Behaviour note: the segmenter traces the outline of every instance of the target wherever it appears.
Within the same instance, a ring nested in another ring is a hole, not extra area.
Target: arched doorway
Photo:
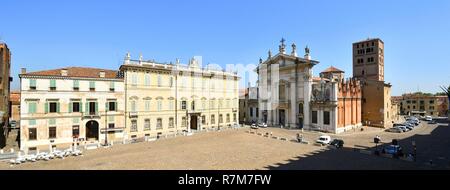
[[[86,140],[93,139],[98,140],[99,138],[99,126],[98,122],[94,120],[91,120],[86,123]]]

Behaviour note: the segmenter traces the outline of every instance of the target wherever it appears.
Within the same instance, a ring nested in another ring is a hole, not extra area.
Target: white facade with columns
[[[309,49],[305,47],[305,54],[304,58],[298,57],[296,50],[296,45],[292,43],[292,53],[286,54],[285,42],[283,38],[279,47],[279,53],[273,56],[270,50],[268,58],[264,61],[261,59],[256,71],[258,74],[259,96],[259,122],[265,122],[270,126],[280,126],[290,128],[310,128],[310,104],[312,81],[313,72],[312,67],[320,62],[311,59],[309,53]]]

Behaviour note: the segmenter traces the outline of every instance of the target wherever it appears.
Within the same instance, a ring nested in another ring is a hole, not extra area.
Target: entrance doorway
[[[302,129],[304,125],[303,122],[303,117],[299,117],[299,129]]]
[[[280,125],[285,126],[285,110],[284,109],[280,109],[279,112],[279,123]]]
[[[197,123],[198,119],[198,117],[193,115],[194,116],[191,116],[190,124],[190,128],[193,130],[197,130],[198,129],[197,125],[198,121]]]
[[[97,140],[99,139],[99,125],[97,121],[93,120],[86,122],[86,140],[94,139]]]

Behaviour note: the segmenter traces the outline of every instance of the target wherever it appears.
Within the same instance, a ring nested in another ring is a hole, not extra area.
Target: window
[[[35,102],[28,102],[28,113],[31,114],[36,113],[37,111],[37,103]]]
[[[416,109],[416,106],[413,106],[413,109]]]
[[[98,112],[98,103],[96,102],[92,102],[94,101],[86,103],[87,107],[86,109],[89,114],[92,115],[96,115]]]
[[[69,111],[74,112],[80,112],[81,109],[80,106],[81,105],[80,102],[71,102],[73,103],[69,104]]]
[[[56,127],[49,127],[49,139],[53,139],[56,138]]]
[[[110,92],[114,92],[115,90],[115,83],[114,82],[110,82],[109,87]]]
[[[317,111],[312,111],[312,123],[317,124]]]
[[[324,116],[324,124],[326,125],[330,125],[330,112],[329,111],[325,111],[323,112]]]
[[[182,127],[186,127],[187,123],[185,122],[187,122],[186,117],[182,117],[181,127],[182,125]]]
[[[206,100],[202,100],[202,109],[205,109],[203,110],[207,109],[206,104]]]
[[[233,116],[233,122],[236,122],[237,120],[236,113],[234,113]]]
[[[115,127],[115,123],[108,123],[108,129],[114,129]]]
[[[191,105],[191,109],[194,110],[195,110],[195,101],[192,101]]]
[[[430,111],[431,110],[434,110],[434,106],[429,106]]]
[[[150,124],[150,119],[145,119],[144,122],[144,131],[150,130],[151,129]]]
[[[78,138],[79,134],[79,125],[73,125],[72,128],[72,134],[73,138]]]
[[[172,117],[169,118],[169,122],[168,125],[169,123],[169,128],[173,128],[174,126],[174,118]]]
[[[202,124],[205,125],[206,123],[206,116],[204,115],[203,114],[201,118],[202,120]]]
[[[95,91],[95,81],[90,81],[89,83],[89,87],[90,91]]]
[[[79,91],[79,81],[78,80],[74,80],[73,83],[73,90],[75,91]]]
[[[58,113],[59,111],[59,103],[57,102],[48,102],[46,103],[45,112],[48,113]]]
[[[137,86],[137,75],[138,74],[134,73],[131,75],[132,81],[133,82],[131,82],[133,86]]]
[[[36,90],[36,79],[30,79],[29,82],[30,90]]]
[[[161,111],[162,109],[162,100],[158,100],[157,103],[157,111]]]
[[[173,77],[170,77],[169,86],[172,87],[173,85]]]
[[[429,103],[430,104],[434,104],[434,100],[430,100]]]
[[[219,114],[219,123],[223,123],[223,115],[221,114]]]
[[[158,87],[161,87],[162,85],[162,80],[161,75],[158,75],[157,80]]]
[[[116,108],[117,102],[113,101],[109,101],[107,107],[108,105],[107,110],[110,111],[116,111]]]
[[[52,91],[56,90],[56,80],[52,79],[50,81],[50,90]]]
[[[181,104],[181,108],[182,110],[186,110],[186,101],[182,101]]]
[[[249,109],[250,115],[250,117],[253,117],[253,108],[251,106]]]
[[[150,100],[145,100],[145,111],[150,111],[150,102],[151,104]]]
[[[170,110],[174,110],[174,100],[169,100],[169,103],[168,106],[169,104],[168,109]]]
[[[148,73],[146,73],[144,77],[144,85],[146,86],[150,86],[150,74]]]
[[[37,138],[37,132],[36,128],[31,128],[27,129],[29,130],[28,136],[29,134],[29,140],[36,140]]]
[[[214,101],[216,100],[211,100],[210,103],[210,109],[214,109],[215,107]]]
[[[211,124],[215,124],[215,115],[213,115],[215,114],[211,115]]]
[[[259,111],[257,107],[256,110],[256,117],[259,117]]]
[[[157,118],[157,122],[156,129],[162,129],[163,127],[162,122],[162,118]]]
[[[131,126],[130,131],[133,132],[137,132],[138,131],[137,126],[137,121],[136,120],[132,120],[131,122]]]
[[[131,101],[131,110],[132,112],[136,112],[136,101],[132,100],[134,101]]]
[[[229,123],[230,121],[230,114],[226,114],[226,122]]]

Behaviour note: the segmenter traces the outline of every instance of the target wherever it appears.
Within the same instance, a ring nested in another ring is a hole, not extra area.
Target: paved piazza
[[[449,139],[450,133],[448,125],[433,125],[423,124],[412,131],[400,134],[384,132],[380,129],[366,128],[362,131],[353,131],[337,135],[330,135],[334,138],[344,139],[346,148],[337,150],[310,144],[303,144],[292,142],[297,133],[302,133],[308,141],[312,142],[321,134],[314,132],[302,132],[298,130],[291,130],[274,128],[258,129],[257,133],[270,133],[274,136],[289,138],[288,142],[265,137],[255,134],[248,133],[249,128],[242,128],[238,130],[227,130],[219,132],[207,132],[186,136],[164,139],[152,142],[146,142],[122,145],[115,145],[111,148],[101,148],[94,150],[87,150],[82,157],[68,157],[64,159],[56,159],[49,161],[41,161],[12,166],[5,162],[0,162],[0,169],[79,169],[83,170],[110,169],[203,169],[224,169],[228,170],[241,169],[333,169],[449,169],[450,147]],[[418,158],[417,162],[412,162],[364,154],[354,150],[354,148],[370,150],[375,146],[372,139],[376,135],[381,136],[383,142],[390,143],[395,137],[407,152],[411,149],[410,141],[415,140],[417,144]],[[433,166],[428,163],[431,158],[433,162]]]

